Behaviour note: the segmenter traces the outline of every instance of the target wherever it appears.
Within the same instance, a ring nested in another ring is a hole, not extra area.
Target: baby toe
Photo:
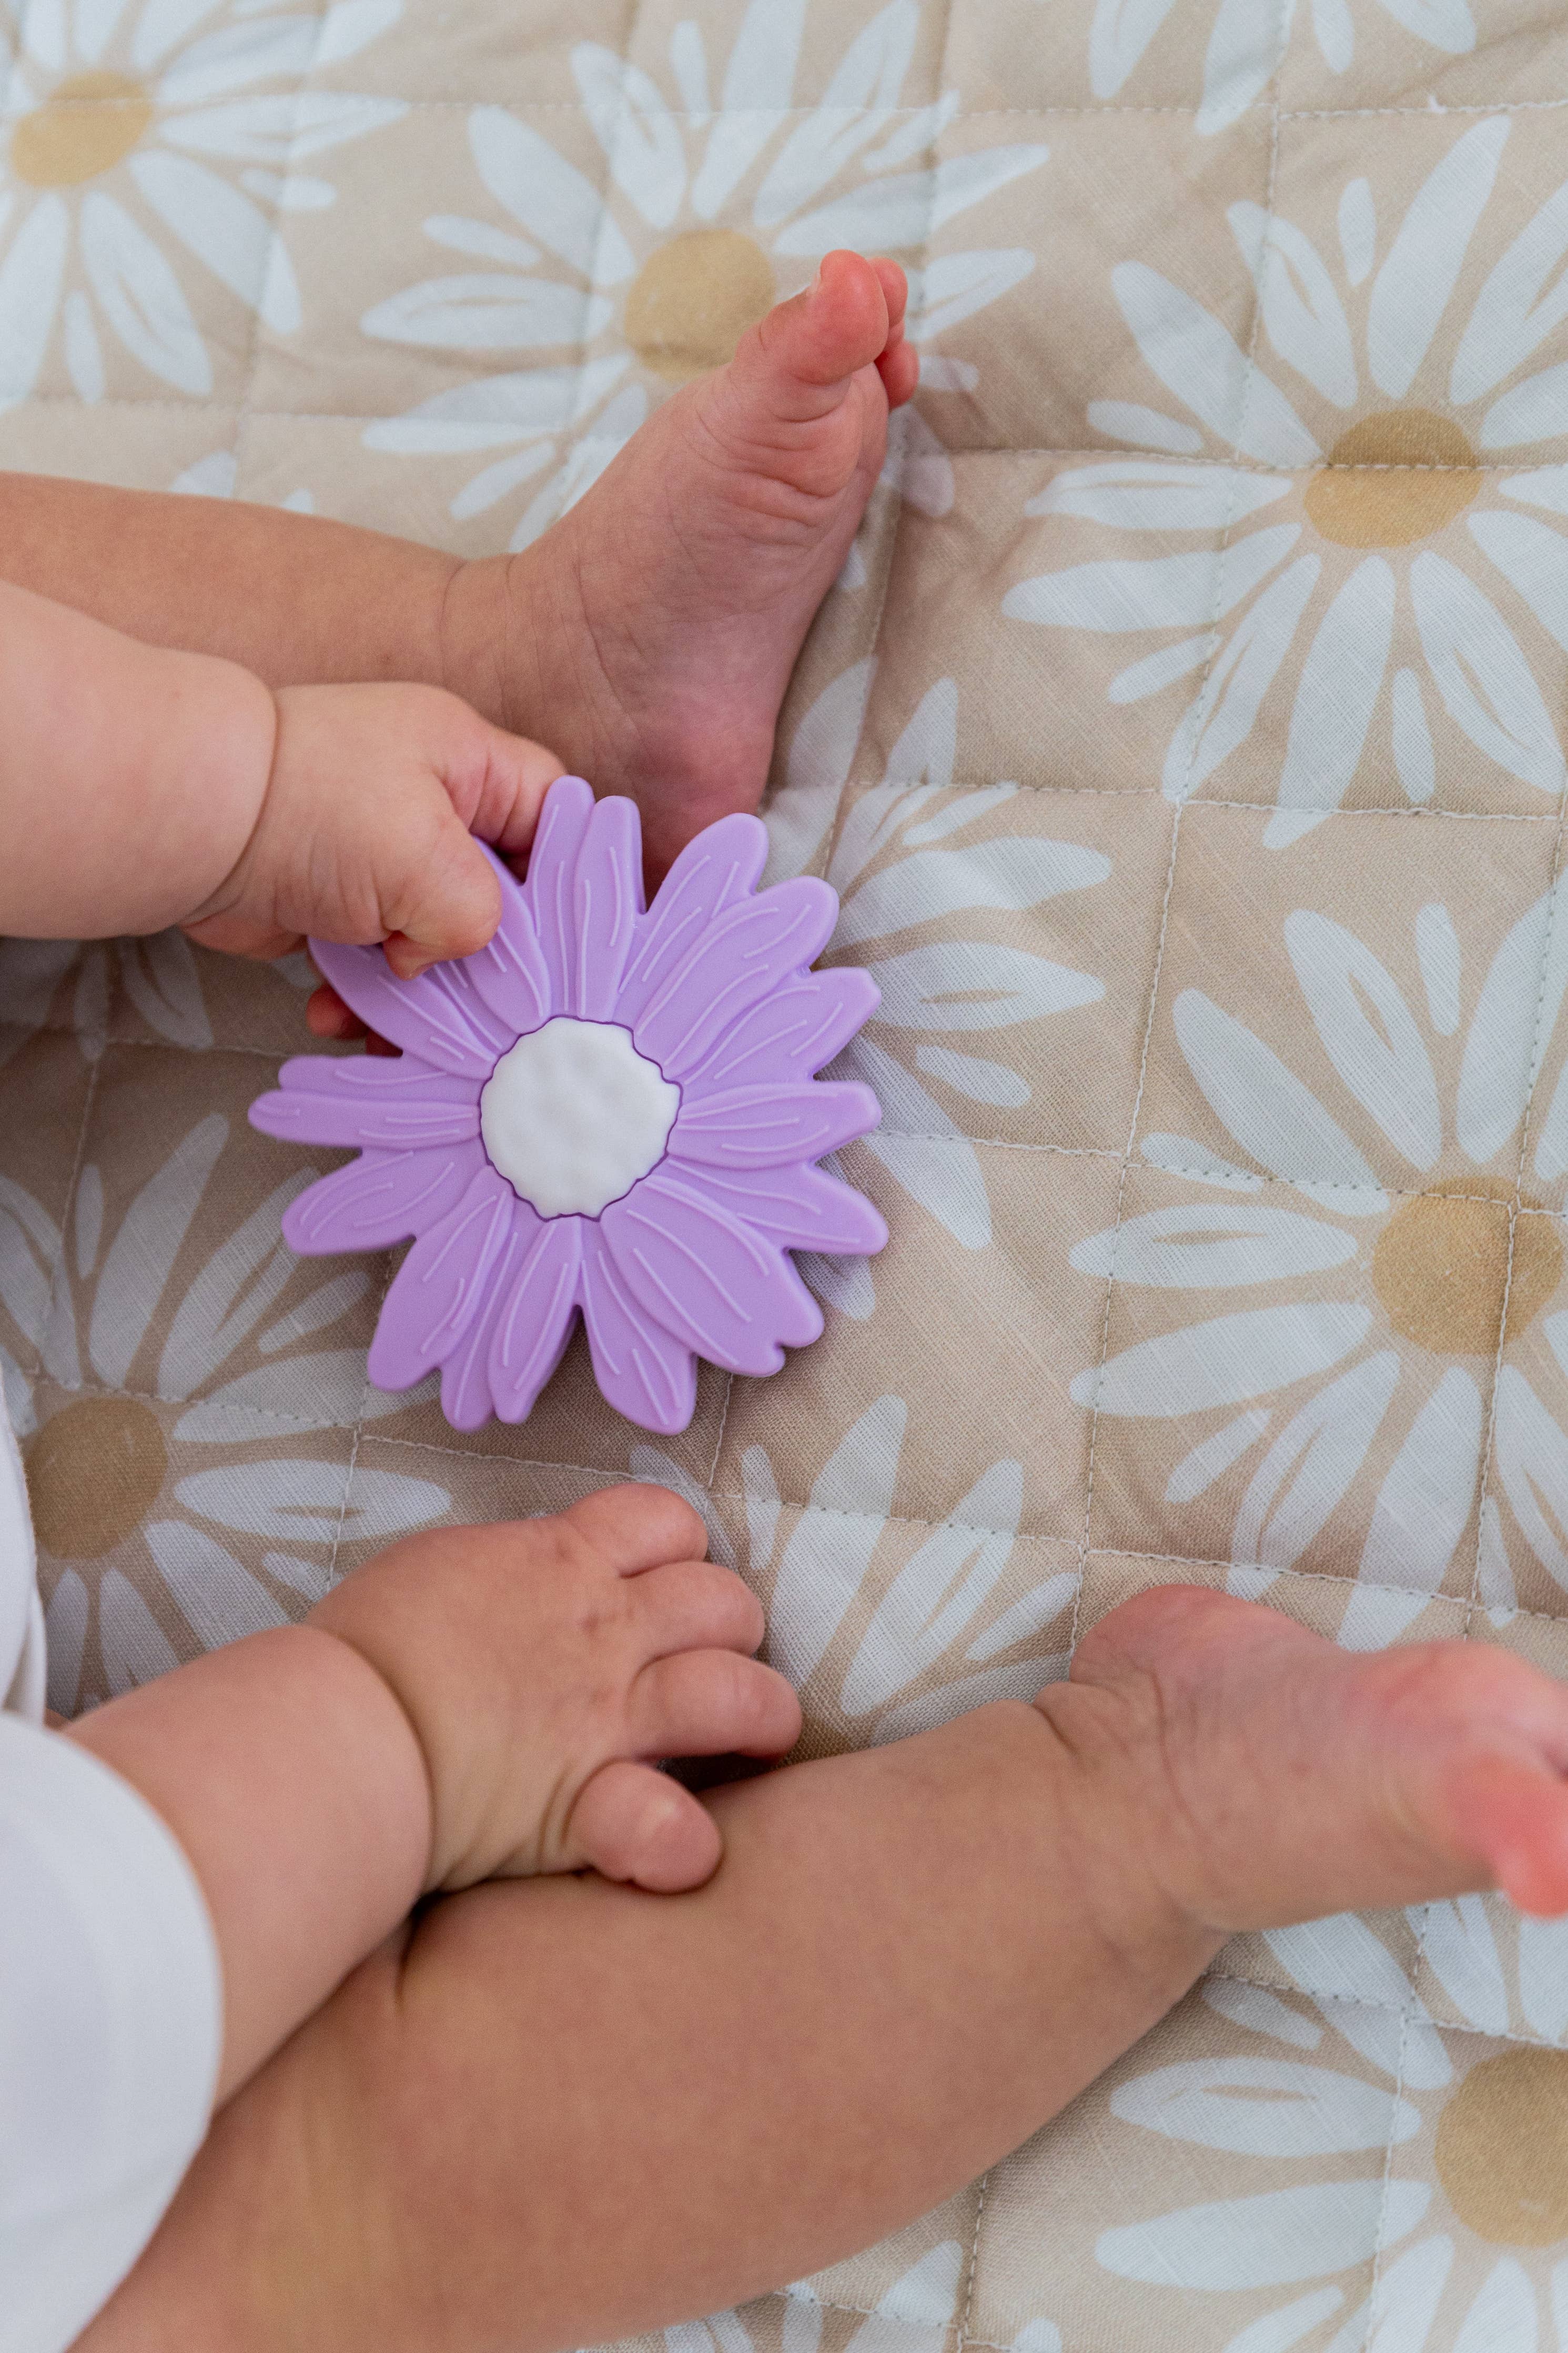
[[[576,1802],[572,1820],[573,1844],[578,1860],[610,1879],[634,1883],[651,1892],[674,1893],[701,1885],[716,1869],[721,1852],[721,1836],[711,1816],[682,1785],[647,1765],[619,1759],[600,1768],[586,1783]]]
[[[649,1660],[688,1651],[722,1650],[752,1654],[761,1647],[766,1627],[761,1604],[743,1580],[731,1571],[709,1562],[687,1560],[649,1569],[632,1580],[627,1597],[637,1614],[646,1655]]]
[[[766,1757],[784,1754],[800,1735],[800,1708],[793,1689],[782,1676],[758,1662],[730,1650],[687,1651],[654,1661],[641,1671],[633,1687],[630,1708],[634,1743],[641,1753],[662,1757],[734,1754]]]

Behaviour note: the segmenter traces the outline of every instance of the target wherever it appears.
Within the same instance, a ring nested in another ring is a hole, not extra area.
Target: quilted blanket
[[[1063,1672],[1077,1636],[1124,1595],[1173,1577],[1229,1585],[1361,1649],[1438,1634],[1507,1646],[1568,1674],[1568,922],[1560,921],[1568,651],[1568,22],[1547,0],[0,0],[0,465],[282,503],[482,553],[526,544],[579,494],[655,406],[838,243],[895,252],[910,269],[922,385],[791,691],[771,803],[774,872],[824,872],[843,896],[833,958],[872,969],[883,1006],[847,1062],[882,1099],[881,1131],[844,1155],[893,1234],[874,1263],[806,1262],[828,1331],[767,1383],[705,1375],[690,1430],[656,1447],[603,1406],[574,1352],[525,1425],[456,1438],[429,1396],[369,1388],[363,1354],[387,1267],[293,1260],[277,1221],[311,1167],[243,1118],[300,1034],[305,970],[231,965],[166,939],[0,949],[0,1344],[38,1517],[56,1705],[76,1711],[212,1643],[299,1615],[347,1564],[416,1525],[550,1508],[629,1472],[686,1493],[771,1609],[773,1654],[803,1690],[809,1752],[887,1740]],[[1568,1934],[1476,1899],[1234,1942],[1195,1993],[1052,2126],[939,2211],[855,2262],[669,2337],[670,2353],[1531,2353],[1568,2343]]]

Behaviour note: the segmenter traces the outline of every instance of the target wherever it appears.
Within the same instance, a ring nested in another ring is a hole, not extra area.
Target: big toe
[[[581,1860],[611,1880],[629,1882],[653,1893],[682,1892],[702,1884],[717,1867],[722,1846],[714,1819],[681,1784],[647,1765],[622,1759],[607,1763],[591,1777],[577,1799],[572,1820],[573,1842]]]
[[[776,414],[808,421],[837,404],[848,379],[880,359],[894,331],[892,309],[879,268],[854,251],[839,250],[826,256],[811,288],[777,306],[742,341],[732,370],[745,389],[764,398]]]

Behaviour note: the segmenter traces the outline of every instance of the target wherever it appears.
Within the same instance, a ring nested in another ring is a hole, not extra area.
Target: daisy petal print
[[[6,84],[9,151],[0,223],[0,403],[24,397],[56,372],[89,406],[114,395],[146,399],[162,386],[191,401],[238,394],[235,355],[249,338],[223,303],[285,335],[302,324],[298,288],[274,226],[284,181],[257,183],[256,169],[365,136],[407,111],[403,100],[300,91],[313,64],[354,55],[398,19],[401,0],[352,0],[325,24],[226,0],[218,11],[166,8],[159,0],[134,0],[122,9],[60,11],[54,37],[38,39],[38,10],[22,11],[27,30]],[[7,49],[5,12],[0,8],[0,55]],[[316,181],[323,203],[336,195],[331,182]]]
[[[7,1352],[47,1314],[27,1354],[45,1361],[31,1388],[26,1423],[43,1584],[59,1637],[50,1654],[55,1704],[68,1714],[225,1641],[296,1618],[328,1588],[343,1547],[405,1533],[448,1510],[447,1491],[432,1481],[350,1464],[353,1433],[387,1409],[366,1381],[364,1346],[373,1293],[363,1268],[308,1268],[279,1237],[279,1219],[318,1172],[297,1167],[269,1192],[248,1191],[229,1116],[205,1112],[152,1166],[130,1096],[112,1092],[95,1145],[106,1157],[83,1159],[67,1231],[53,1234],[54,1282],[46,1311],[25,1281],[51,1232],[21,1188],[0,1186],[0,1334]],[[170,1090],[174,1104],[203,1094],[176,1071]],[[125,1156],[142,1162],[135,1176],[117,1164]]]
[[[1328,1630],[1348,1648],[1380,1648],[1415,1625],[1435,1596],[1473,1599],[1500,1629],[1525,1594],[1558,1590],[1567,1574],[1567,1320],[1559,1304],[1566,1258],[1558,1218],[1530,1187],[1539,1146],[1520,1158],[1532,1071],[1552,1052],[1568,971],[1546,897],[1510,923],[1521,881],[1547,870],[1537,850],[1480,888],[1458,828],[1455,857],[1399,876],[1397,914],[1342,863],[1331,867],[1357,927],[1289,901],[1235,958],[1177,947],[1169,1039],[1186,1072],[1177,1085],[1157,1071],[1118,1222],[1079,1238],[1067,1255],[1075,1274],[1110,1288],[1103,1363],[1080,1366],[1071,1395],[1093,1417],[1100,1483],[1122,1540],[1194,1558],[1229,1557],[1233,1589],[1255,1597],[1285,1569],[1358,1582],[1331,1604]],[[1180,963],[1224,966],[1232,1000],[1238,974],[1268,1038],[1200,990],[1180,987]],[[1231,870],[1250,910],[1260,901],[1244,860]],[[1446,903],[1422,885],[1445,869],[1457,887]],[[1555,1168],[1548,1113],[1542,1114],[1546,1169]],[[1182,934],[1188,902],[1177,902],[1168,936]],[[1171,1134],[1175,1102],[1192,1132]]]
[[[1279,805],[1266,846],[1290,851],[1331,807],[1386,805],[1389,783],[1410,803],[1521,810],[1563,790],[1563,756],[1552,717],[1568,628],[1558,470],[1534,462],[1563,428],[1568,320],[1556,281],[1568,237],[1564,191],[1552,181],[1509,242],[1510,116],[1500,112],[1421,142],[1428,165],[1392,206],[1362,175],[1345,179],[1321,236],[1293,214],[1299,201],[1319,216],[1333,192],[1295,165],[1268,209],[1248,197],[1230,206],[1227,222],[1257,290],[1259,329],[1250,364],[1232,328],[1178,278],[1138,258],[1115,262],[1107,285],[1131,339],[1115,382],[1169,396],[1176,416],[1145,400],[1089,400],[1091,429],[1179,457],[1064,462],[1026,506],[1046,563],[1003,594],[1002,617],[1057,631],[1116,631],[1144,642],[1105,680],[1110,702],[1147,706],[1146,730],[1166,725],[1163,782],[1170,796],[1268,797]],[[1203,674],[1184,712],[1174,696],[1194,669]],[[1238,456],[1249,463],[1245,488],[1226,499]],[[1508,512],[1513,499],[1536,502],[1548,521]]]
[[[570,73],[603,163],[592,175],[502,107],[473,106],[466,124],[476,178],[469,213],[430,214],[423,226],[432,243],[496,259],[510,259],[501,240],[525,231],[531,261],[506,271],[418,277],[364,312],[367,336],[437,351],[526,354],[517,375],[485,377],[364,427],[365,446],[396,455],[506,452],[454,480],[447,509],[456,522],[500,511],[513,551],[528,546],[584,493],[670,387],[723,362],[774,301],[805,286],[814,263],[838,244],[904,253],[913,263],[934,227],[983,212],[1000,192],[1048,162],[1047,144],[1011,142],[923,164],[958,105],[957,91],[912,108],[906,94],[925,26],[920,0],[889,0],[849,37],[813,105],[795,100],[803,39],[839,38],[825,11],[805,0],[749,0],[718,41],[696,19],[683,19],[636,62],[591,39],[570,50]],[[980,243],[933,258],[913,288],[907,331],[917,346],[947,334],[1021,284],[1036,266],[1032,249]],[[952,466],[932,422],[912,417],[899,423],[883,484],[932,515],[952,506]],[[963,362],[942,360],[931,384],[964,387]]]

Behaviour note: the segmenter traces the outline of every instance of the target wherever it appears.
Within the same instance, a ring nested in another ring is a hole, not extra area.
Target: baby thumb
[[[501,911],[500,885],[486,854],[448,807],[434,843],[424,848],[398,910],[403,919],[384,941],[387,962],[398,978],[413,978],[436,962],[471,955],[487,944],[499,923]]]

